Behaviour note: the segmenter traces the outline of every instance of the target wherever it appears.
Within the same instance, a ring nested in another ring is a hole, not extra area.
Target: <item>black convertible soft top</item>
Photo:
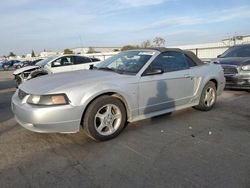
[[[153,47],[155,48],[150,48],[134,49],[137,50],[155,50],[161,52],[161,53],[166,52],[179,52],[183,53],[194,61],[198,66],[206,64],[198,58],[192,51],[184,50],[182,50],[178,48],[173,48],[157,47]]]

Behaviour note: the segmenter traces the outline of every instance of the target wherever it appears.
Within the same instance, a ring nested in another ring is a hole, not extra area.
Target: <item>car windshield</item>
[[[139,72],[139,71],[145,64],[154,54],[156,52],[152,51],[148,51],[137,50],[133,51],[128,51],[122,52],[102,62],[96,66],[98,68],[96,69],[103,70],[112,71],[123,74],[124,73],[131,74],[135,74]]]
[[[49,57],[46,59],[40,61],[35,64],[36,65],[42,67],[44,66],[49,62],[55,58],[56,58],[56,56],[53,56]]]
[[[236,47],[232,47],[230,48],[221,55],[220,57],[224,58],[229,57],[250,57],[250,46],[234,46]]]

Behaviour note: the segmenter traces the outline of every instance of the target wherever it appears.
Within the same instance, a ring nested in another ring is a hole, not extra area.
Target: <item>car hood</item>
[[[37,68],[39,68],[39,66],[25,66],[27,67],[23,67],[14,71],[13,74],[13,75],[17,75],[25,71],[31,70]]]
[[[112,82],[116,82],[118,78],[119,79],[123,79],[126,77],[131,77],[131,75],[124,75],[113,72],[98,70],[82,70],[78,71],[75,71],[62,73],[52,74],[35,78],[23,83],[19,86],[20,89],[28,93],[33,94],[48,94],[71,90],[70,89],[72,88],[77,88],[81,87],[86,88],[91,87],[99,83],[103,83],[112,80]]]
[[[220,63],[218,64],[231,65],[237,65],[239,66],[244,65],[250,63],[250,57],[230,57],[226,58],[219,58],[213,61]]]

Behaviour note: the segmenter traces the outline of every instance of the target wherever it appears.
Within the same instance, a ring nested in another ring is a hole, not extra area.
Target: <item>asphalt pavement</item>
[[[225,91],[219,99],[214,109],[208,112],[201,112],[191,108],[172,113],[170,117],[166,115],[129,124],[122,134],[110,141],[104,142],[96,142],[86,136],[83,131],[75,134],[42,134],[30,132],[16,123],[10,108],[10,101],[15,89],[12,81],[0,81],[0,187],[85,187],[113,187],[117,188],[130,187],[160,187],[165,188],[169,187],[198,188],[204,187],[219,188],[241,187],[246,188],[250,187],[250,93],[243,91]]]

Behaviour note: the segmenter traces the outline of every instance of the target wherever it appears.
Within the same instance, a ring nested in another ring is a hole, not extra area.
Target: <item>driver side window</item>
[[[237,51],[237,57],[249,57],[250,55],[250,48],[246,47],[245,47],[241,48],[241,49]]]
[[[51,66],[54,67],[58,67],[70,65],[73,65],[73,57],[63,57],[59,58],[56,60],[52,62]]]
[[[155,60],[153,61],[149,67],[149,69],[157,69],[161,68],[165,72],[170,72],[182,70],[187,69],[189,68],[188,63],[184,54],[180,52],[164,52],[157,56]]]

